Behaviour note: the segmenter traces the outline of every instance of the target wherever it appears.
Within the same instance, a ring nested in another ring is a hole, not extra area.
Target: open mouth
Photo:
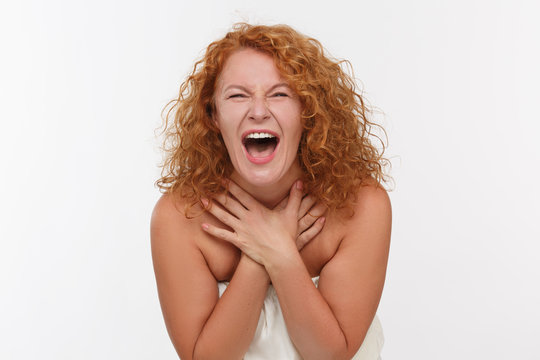
[[[245,148],[247,152],[251,157],[256,158],[265,158],[273,154],[279,142],[279,138],[275,135],[268,132],[253,132],[248,134],[244,137],[242,141]]]

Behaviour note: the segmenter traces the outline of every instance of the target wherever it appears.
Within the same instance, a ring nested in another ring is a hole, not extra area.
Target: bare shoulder
[[[151,244],[154,266],[157,274],[162,268],[162,266],[174,266],[178,272],[177,263],[181,262],[192,267],[207,267],[199,245],[199,240],[201,232],[200,227],[200,220],[186,217],[184,211],[185,200],[170,194],[165,194],[160,197],[155,206],[152,214],[150,226]]]
[[[201,230],[202,222],[224,227],[222,223],[199,206],[194,206],[189,213],[190,217],[186,217],[184,211],[186,200],[173,195],[165,194],[157,201],[152,215],[151,226],[151,235],[152,251],[155,267],[159,265],[161,259],[166,258],[175,263],[181,261],[192,266],[204,267],[219,281],[230,280],[240,257],[238,249],[226,241],[214,238]]]
[[[187,224],[184,220],[185,216],[178,210],[179,208],[178,204],[175,202],[174,197],[168,194],[163,194],[157,202],[152,213],[150,228],[152,251],[155,260],[156,256],[166,256],[169,251],[171,246],[178,247],[178,242],[182,240],[179,236],[184,230]]]
[[[348,251],[354,249],[361,251],[365,254],[370,254],[375,258],[380,257],[380,264],[386,267],[386,263],[389,251],[392,222],[392,210],[389,196],[385,189],[374,181],[372,181],[358,187],[353,206],[353,213],[351,217],[346,218],[344,229],[344,234],[340,248],[343,251]]]
[[[185,200],[170,194],[163,194],[157,202],[152,213],[151,222],[151,236],[152,244],[169,240],[181,238],[187,240],[194,238],[188,235],[194,235],[198,232],[197,222],[187,218],[184,212]]]
[[[154,259],[154,265],[158,266],[162,263],[177,260],[189,254],[193,261],[193,255],[199,251],[196,241],[197,228],[195,223],[185,216],[183,211],[184,205],[183,200],[169,194],[165,194],[160,197],[155,206],[152,215],[150,224],[152,252]]]
[[[386,190],[374,180],[369,180],[358,186],[354,195],[354,201],[352,207],[352,212],[346,208],[341,212],[335,214],[334,218],[341,226],[340,244],[335,258],[339,258],[344,255],[349,254],[353,256],[358,256],[359,251],[363,256],[380,257],[380,265],[386,266],[386,260],[388,255],[390,242],[392,219],[392,210],[389,196]]]
[[[353,217],[354,221],[362,220],[377,221],[374,225],[384,223],[391,223],[392,212],[390,200],[387,191],[379,184],[373,180],[359,186],[355,195],[355,201],[353,207],[354,212]]]
[[[176,221],[180,221],[185,218],[183,211],[184,204],[182,199],[177,198],[170,194],[163,194],[158,200],[152,212],[151,225],[153,229],[156,226],[163,225],[172,220]]]

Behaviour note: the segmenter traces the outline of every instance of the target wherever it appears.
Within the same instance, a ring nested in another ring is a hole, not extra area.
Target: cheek
[[[247,110],[247,105],[243,103],[225,103],[227,104],[220,105],[216,107],[216,115],[214,120],[217,127],[221,129],[225,127],[231,127],[240,122]]]
[[[213,120],[225,144],[228,149],[233,145],[232,143],[235,137],[235,130],[233,125],[229,119],[225,118],[219,115]]]
[[[301,114],[298,108],[295,108],[294,111],[290,112],[289,119],[289,130],[293,135],[294,133],[294,139],[299,141],[302,134],[303,130],[301,115]]]
[[[271,106],[270,109],[276,116],[279,119],[286,122],[289,129],[298,127],[302,128],[301,121],[301,107],[299,103],[293,102],[289,102],[285,103],[279,104],[274,104],[274,106]]]

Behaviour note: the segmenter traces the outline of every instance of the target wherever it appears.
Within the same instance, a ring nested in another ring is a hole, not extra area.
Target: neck
[[[301,179],[301,171],[299,167],[297,171],[289,172],[286,177],[274,184],[260,186],[251,183],[242,177],[235,171],[231,174],[231,179],[253,197],[268,208],[272,209],[286,197],[288,196],[293,184],[296,180]]]

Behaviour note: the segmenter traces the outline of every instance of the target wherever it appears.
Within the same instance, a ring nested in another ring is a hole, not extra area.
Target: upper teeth
[[[247,139],[251,139],[268,138],[274,138],[275,136],[271,134],[263,132],[258,132],[254,133],[251,133],[246,136]]]

